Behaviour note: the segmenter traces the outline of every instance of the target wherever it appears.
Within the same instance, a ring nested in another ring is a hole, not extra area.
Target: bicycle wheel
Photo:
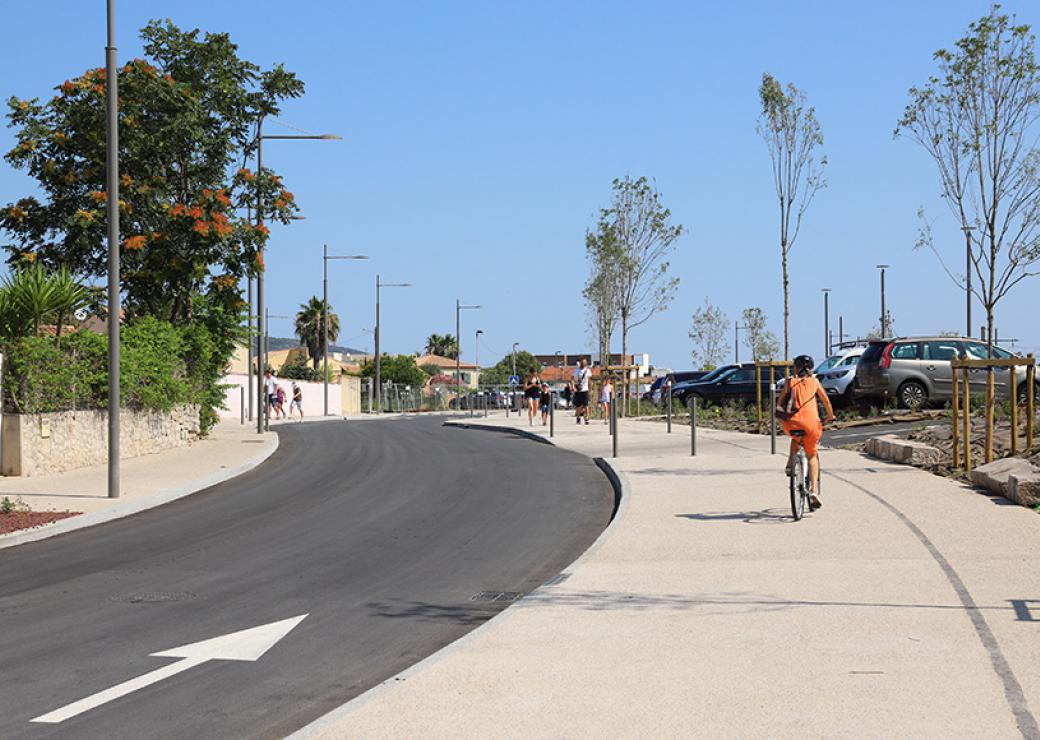
[[[803,494],[805,483],[801,457],[800,455],[795,457],[792,474],[789,478],[790,496],[793,517],[795,521],[799,521],[802,517],[804,510],[804,498]]]

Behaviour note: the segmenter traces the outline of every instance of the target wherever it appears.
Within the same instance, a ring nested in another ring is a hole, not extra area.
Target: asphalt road
[[[614,496],[604,476],[586,457],[513,436],[446,428],[434,418],[280,426],[281,446],[272,458],[254,471],[209,490],[134,517],[0,552],[0,738],[177,738],[282,737],[467,633],[509,604],[470,600],[478,592],[528,592],[565,567],[589,546],[609,521]],[[31,723],[31,719],[178,661],[149,654],[303,614],[310,615],[256,662],[209,661],[57,724]]]

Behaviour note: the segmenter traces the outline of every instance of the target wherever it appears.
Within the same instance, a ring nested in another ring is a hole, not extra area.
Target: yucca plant
[[[78,310],[89,305],[90,289],[80,282],[65,265],[53,273],[37,263],[19,269],[0,281],[0,332],[9,337],[39,335],[44,324],[52,321],[56,323],[55,342],[60,342],[61,331],[65,321]]]

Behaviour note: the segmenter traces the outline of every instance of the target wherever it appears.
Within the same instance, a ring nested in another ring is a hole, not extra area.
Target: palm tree
[[[454,359],[458,353],[458,343],[456,338],[450,334],[441,335],[434,333],[429,336],[426,341],[426,353],[434,355]]]
[[[324,336],[324,329],[322,318],[324,305],[322,299],[314,296],[307,303],[301,304],[300,309],[295,318],[295,331],[297,336],[306,347],[315,369],[319,369],[319,364],[325,353]],[[330,307],[328,318],[328,336],[331,341],[336,341],[340,328],[338,316],[332,312]]]

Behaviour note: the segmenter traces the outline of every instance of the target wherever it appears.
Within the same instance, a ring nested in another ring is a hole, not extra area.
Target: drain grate
[[[470,601],[479,602],[512,602],[521,598],[523,594],[518,592],[498,591],[482,591],[470,597]]]
[[[111,597],[111,601],[136,604],[141,603],[154,603],[173,602],[190,600],[196,598],[196,594],[189,592],[179,592],[149,591],[116,596]]]

